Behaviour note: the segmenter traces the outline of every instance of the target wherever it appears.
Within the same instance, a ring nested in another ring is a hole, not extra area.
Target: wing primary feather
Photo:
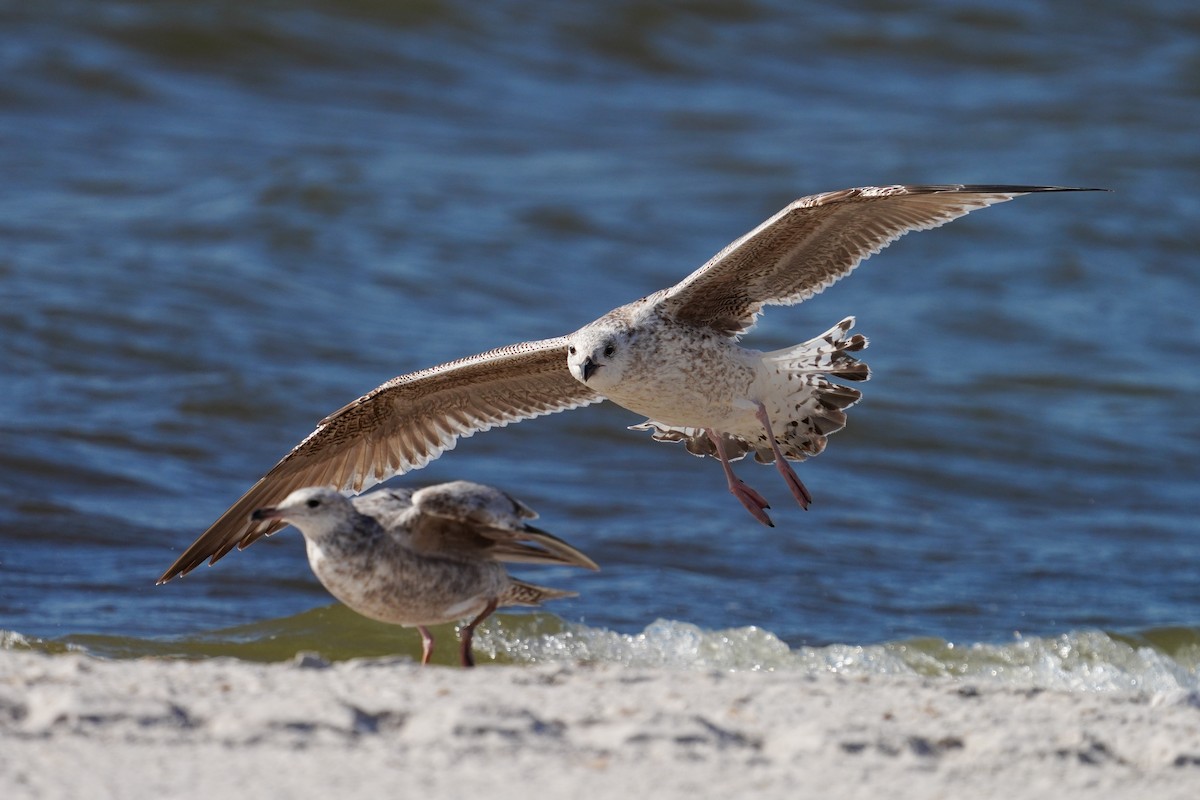
[[[841,190],[799,198],[753,230],[731,243],[696,271],[655,297],[665,314],[687,324],[710,327],[734,339],[752,328],[764,306],[797,304],[826,289],[861,263],[909,232],[938,227],[975,210],[1031,193],[1097,191],[1073,187],[1014,185],[899,185]]]

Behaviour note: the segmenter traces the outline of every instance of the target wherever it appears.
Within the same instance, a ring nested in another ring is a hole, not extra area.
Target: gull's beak
[[[599,367],[599,365],[595,363],[591,357],[587,357],[581,364],[581,374],[584,382],[586,383]]]
[[[265,507],[254,510],[250,515],[251,521],[258,521],[278,519],[282,516],[283,512],[278,507]]]

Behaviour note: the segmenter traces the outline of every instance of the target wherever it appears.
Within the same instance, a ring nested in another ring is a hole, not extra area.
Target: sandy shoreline
[[[1200,696],[1193,694],[1066,693],[936,679],[889,677],[800,676],[786,673],[696,673],[611,667],[484,667],[471,671],[417,667],[396,659],[263,665],[226,659],[195,662],[158,660],[116,661],[0,650],[0,797],[316,797],[374,792],[400,797],[619,797],[635,793],[656,798],[727,796],[946,797],[1196,797],[1200,791]]]

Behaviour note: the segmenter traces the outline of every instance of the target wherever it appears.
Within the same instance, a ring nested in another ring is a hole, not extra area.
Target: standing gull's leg
[[[714,431],[705,428],[706,433],[714,444],[728,483],[728,489],[757,520],[769,527],[774,527],[773,523],[764,510],[770,506],[764,498],[735,475],[726,454],[724,442],[720,435]]]
[[[482,612],[467,624],[460,632],[460,659],[462,667],[474,667],[475,663],[472,651],[472,644],[474,631],[477,625],[494,612],[498,604],[498,599],[492,598]]]
[[[758,401],[756,417],[763,425],[774,455],[776,469],[784,479],[793,495],[802,509],[807,510],[809,505],[812,501],[812,496],[787,462],[778,445],[773,434],[769,418],[764,405]]]
[[[434,638],[425,625],[418,625],[417,628],[421,635],[422,639],[422,660],[421,662],[423,666],[428,664],[433,652],[434,644]]]

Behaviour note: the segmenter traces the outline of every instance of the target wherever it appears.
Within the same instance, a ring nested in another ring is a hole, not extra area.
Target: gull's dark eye
[[[576,354],[576,347],[572,345],[568,347],[568,352],[571,356]]]
[[[314,498],[306,501],[305,506],[311,509],[314,509],[320,506],[321,504],[320,500]]]
[[[616,349],[615,344],[609,342],[605,347],[603,353],[605,357],[612,357],[615,353]]]

